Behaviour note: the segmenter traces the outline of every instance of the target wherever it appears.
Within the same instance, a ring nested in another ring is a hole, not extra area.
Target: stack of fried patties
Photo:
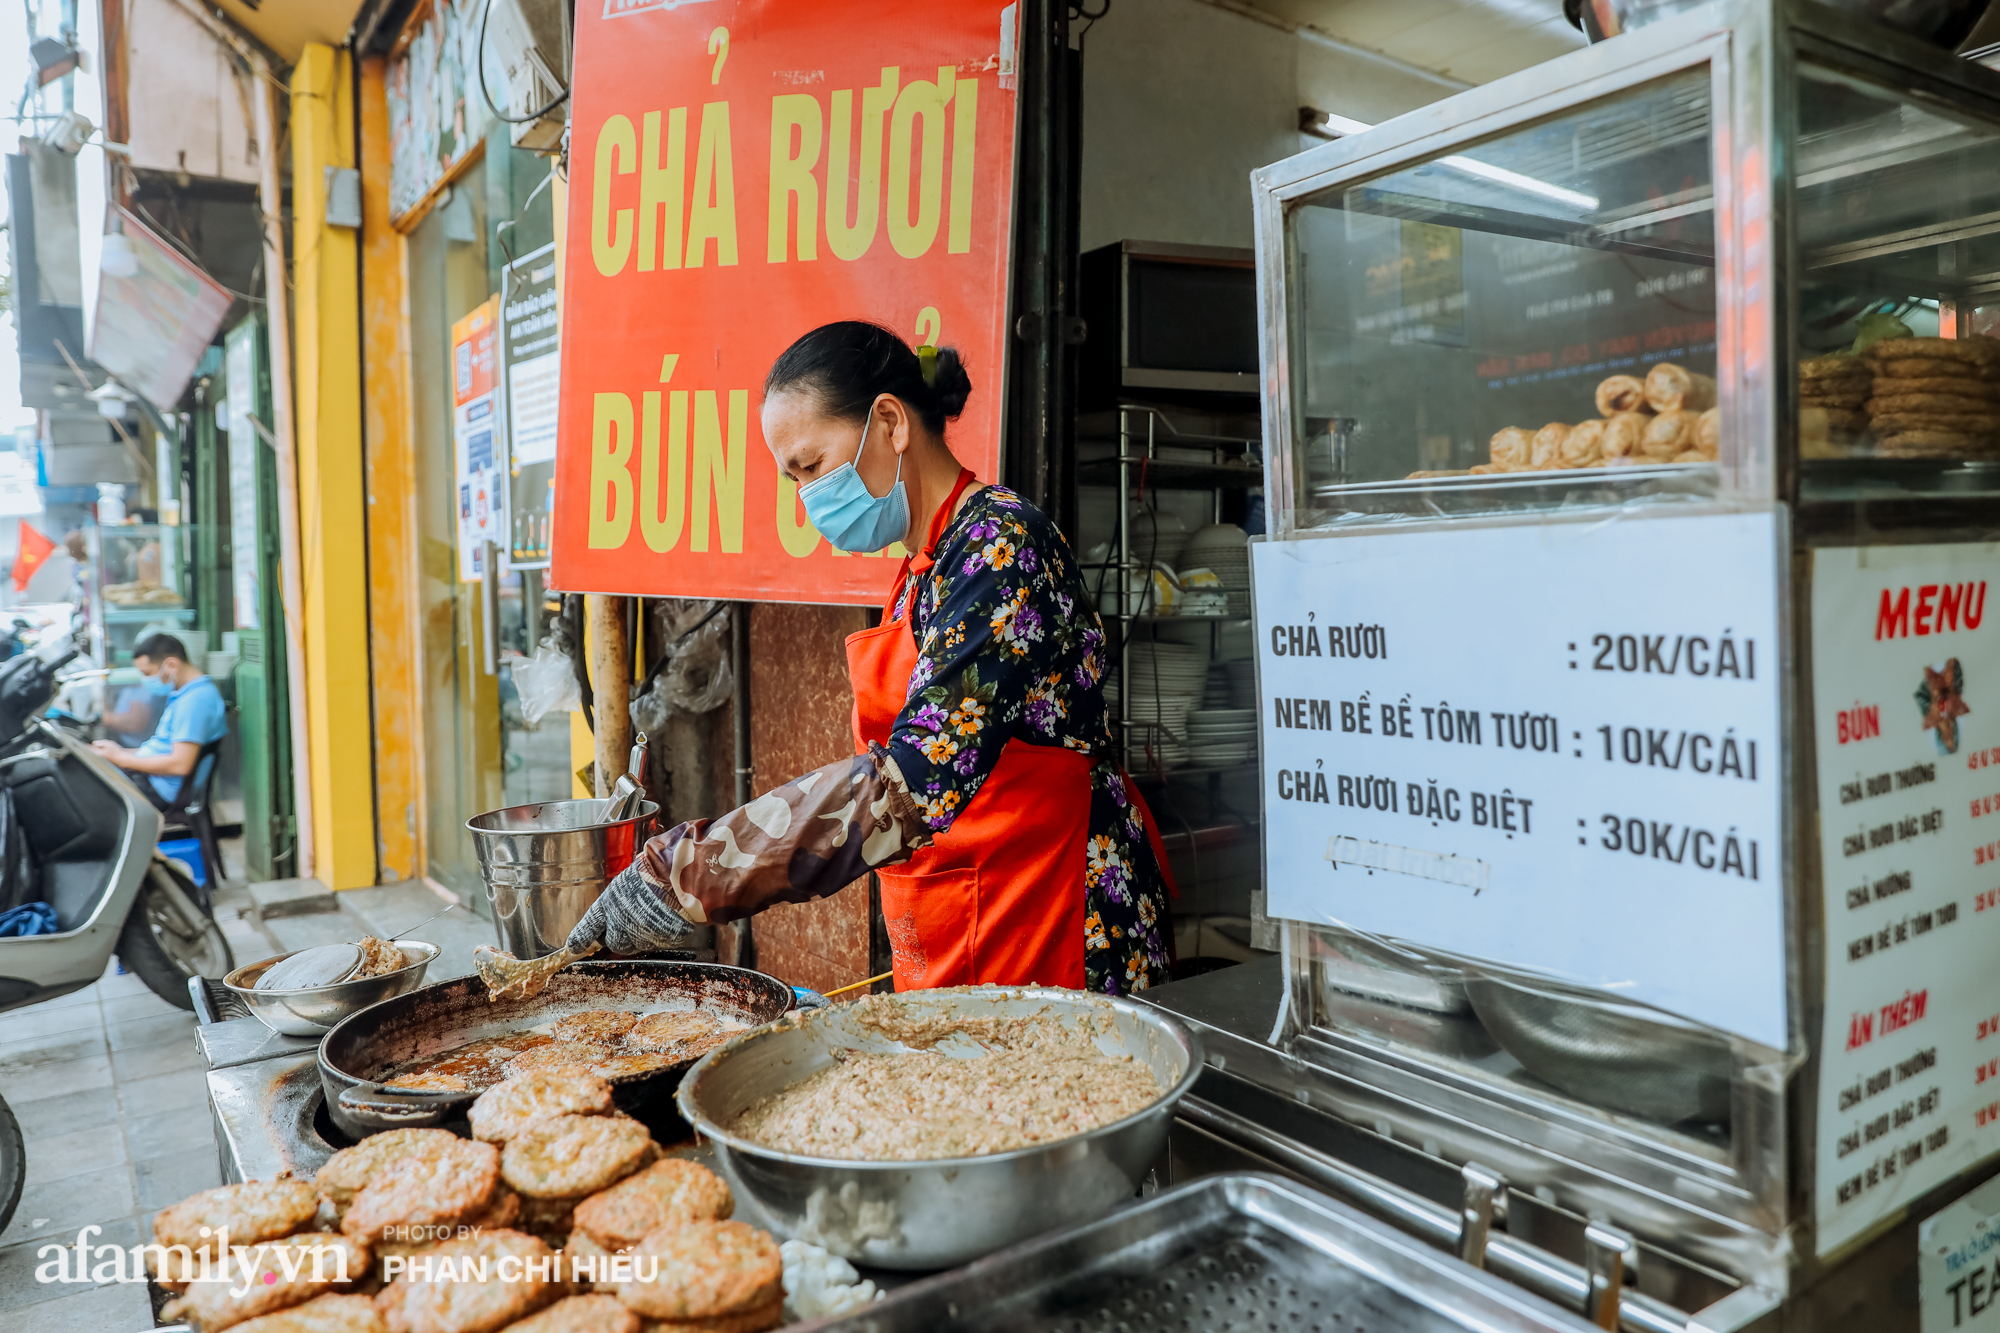
[[[577,1205],[566,1255],[598,1258],[601,1272],[608,1257],[629,1253],[651,1280],[596,1284],[599,1292],[612,1292],[623,1305],[645,1317],[645,1333],[760,1333],[783,1323],[783,1268],[780,1247],[767,1232],[729,1218],[734,1203],[726,1184],[698,1163],[669,1158]]]
[[[1864,435],[1869,426],[1865,406],[1873,392],[1875,367],[1867,358],[1842,352],[1806,360],[1800,364],[1801,437],[1808,443],[1807,456],[1843,454]]]
[[[366,1244],[317,1227],[322,1201],[313,1184],[290,1179],[223,1186],[197,1194],[159,1212],[153,1222],[155,1241],[168,1249],[148,1255],[158,1284],[179,1296],[166,1307],[167,1318],[185,1320],[203,1333],[232,1329],[252,1333],[382,1333],[372,1302],[362,1293],[370,1273],[370,1253]],[[248,1274],[218,1252],[225,1228],[231,1249],[256,1259]],[[183,1247],[196,1264],[207,1249],[211,1280],[192,1281],[201,1274],[173,1247]],[[325,1317],[320,1323],[280,1322],[294,1309]],[[214,1280],[224,1262],[232,1263],[225,1280]]]
[[[2000,340],[1976,336],[1957,339],[1918,337],[1888,339],[1874,343],[1862,354],[1872,368],[1872,395],[1865,401],[1868,421],[1881,455],[1917,458],[1953,458],[2000,454]]]
[[[548,1065],[527,1069],[481,1094],[468,1113],[475,1141],[456,1143],[497,1156],[498,1189],[519,1196],[518,1231],[496,1233],[560,1255],[562,1278],[576,1277],[575,1260],[596,1259],[595,1270],[607,1277],[613,1255],[630,1254],[646,1260],[634,1272],[653,1274],[647,1281],[575,1283],[531,1305],[517,1299],[505,1307],[515,1324],[463,1318],[465,1284],[397,1278],[375,1298],[389,1333],[725,1333],[759,1333],[783,1323],[782,1259],[776,1241],[756,1228],[728,1220],[734,1202],[726,1184],[701,1164],[662,1156],[644,1126],[614,1109],[611,1083],[581,1065]],[[476,1241],[452,1241],[435,1248],[439,1254],[463,1252]]]
[[[522,1197],[502,1181],[500,1149],[438,1129],[408,1129],[378,1134],[333,1155],[315,1178],[344,1235],[367,1243],[378,1259],[427,1253],[438,1259],[485,1261],[489,1274],[508,1255],[524,1267],[517,1280],[417,1283],[375,1281],[374,1329],[392,1333],[496,1333],[568,1294],[568,1285],[561,1280],[554,1246],[517,1228],[525,1208]],[[294,1333],[290,1327],[268,1333]]]

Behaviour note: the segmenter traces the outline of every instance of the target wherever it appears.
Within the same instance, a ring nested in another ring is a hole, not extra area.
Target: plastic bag
[[[533,655],[514,663],[510,671],[524,721],[532,727],[549,713],[574,709],[580,706],[580,698],[570,658],[555,648],[550,638],[545,638]]]
[[[729,655],[732,612],[726,611],[701,624],[678,643],[672,660],[658,678],[668,707],[692,714],[710,713],[730,700],[734,688]]]
[[[732,611],[717,602],[688,599],[663,606],[663,630],[671,636],[665,660],[658,664],[644,687],[632,698],[631,711],[634,728],[657,735],[673,712],[695,715],[711,712],[730,701],[734,685],[729,653]]]

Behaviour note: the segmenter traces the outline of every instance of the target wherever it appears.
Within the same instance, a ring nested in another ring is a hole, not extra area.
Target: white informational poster
[[[499,298],[495,295],[453,326],[454,447],[456,460],[460,578],[465,581],[480,581],[488,572],[483,567],[486,542],[496,543],[502,561],[507,555],[507,455],[497,371]]]
[[[2000,1333],[2000,1179],[1990,1180],[1919,1224],[1918,1253],[1921,1333]]]
[[[510,450],[507,529],[510,566],[515,569],[546,568],[550,562],[553,494],[559,403],[559,308],[553,245],[521,257],[503,271],[501,315],[501,350]]]
[[[1332,924],[1602,988],[1782,1050],[1788,1047],[1776,586],[1783,544],[1776,514],[1769,511],[1351,535],[1253,544],[1269,915]]]
[[[552,462],[555,456],[559,378],[559,354],[551,352],[508,366],[507,387],[512,416],[513,459],[516,465]]]
[[[1988,614],[1988,580],[2000,567],[2000,544],[1816,550],[1812,591],[1813,710],[1825,924],[1825,1003],[1818,1094],[1817,1251],[1826,1254],[2000,1149],[2000,608]]]

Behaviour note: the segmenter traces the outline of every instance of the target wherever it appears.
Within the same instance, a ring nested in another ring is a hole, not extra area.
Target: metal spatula
[[[552,976],[570,963],[598,952],[601,946],[594,944],[579,952],[563,947],[548,955],[530,960],[518,959],[508,952],[484,944],[474,948],[475,970],[488,988],[490,1003],[506,999],[530,999],[541,993]]]

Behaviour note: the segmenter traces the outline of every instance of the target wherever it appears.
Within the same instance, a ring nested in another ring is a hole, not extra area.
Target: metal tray
[[[1187,1330],[1191,1333],[1283,1329],[1290,1333],[1436,1333],[1467,1328],[1489,1333],[1586,1332],[1593,1326],[1528,1293],[1438,1252],[1320,1194],[1273,1176],[1241,1173],[1208,1177],[1157,1195],[1106,1218],[1002,1250],[976,1263],[906,1286],[864,1313],[801,1324],[800,1329],[866,1333],[918,1330],[1096,1333],[1107,1329]]]

